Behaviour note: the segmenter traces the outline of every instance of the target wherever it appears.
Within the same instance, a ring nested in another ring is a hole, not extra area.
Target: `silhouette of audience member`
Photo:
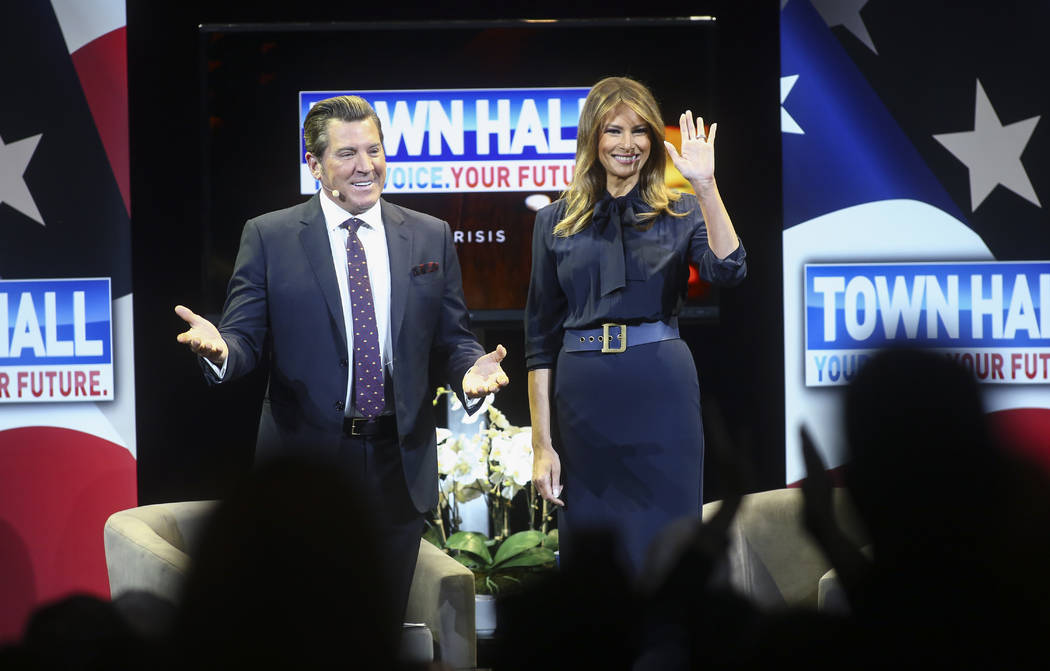
[[[704,416],[706,457],[719,475],[720,485],[726,494],[716,514],[706,522],[702,522],[699,515],[680,518],[658,533],[648,551],[645,567],[635,585],[643,605],[645,639],[632,668],[636,671],[683,669],[701,665],[705,668],[741,668],[745,652],[754,644],[762,614],[753,605],[731,588],[726,560],[729,543],[728,531],[741,503],[741,493],[749,489],[753,474],[743,452],[734,446],[719,404],[712,399],[705,402]]]
[[[576,561],[538,582],[529,590],[499,598],[497,605],[497,622],[494,669],[498,671],[557,671],[563,669],[629,669],[638,647],[637,621],[641,605],[619,563],[614,560],[617,545],[612,533],[580,532]]]
[[[704,668],[740,668],[740,652],[753,643],[760,614],[723,581],[727,530],[740,502],[739,494],[727,497],[717,516],[707,524],[700,523],[699,514],[675,521],[656,536],[640,576],[633,578],[617,560],[613,535],[594,531],[577,538],[579,547],[575,561],[529,591],[499,599],[495,671],[580,669],[673,671],[703,664]],[[749,477],[738,453],[732,449],[721,415],[712,401],[705,417],[710,458],[721,468],[730,492],[738,492]]]
[[[401,627],[400,617],[393,605],[394,583],[380,559],[376,534],[370,522],[375,511],[370,507],[371,495],[345,480],[341,470],[322,463],[281,459],[259,466],[216,511],[203,534],[184,589],[174,632],[172,658],[178,668],[322,668],[335,664],[346,668],[379,669],[394,668]]]
[[[763,668],[793,663],[816,669],[912,666],[944,668],[1011,668],[1032,663],[1050,621],[1050,581],[1045,577],[1050,558],[1050,488],[1039,468],[1020,461],[998,447],[989,434],[979,388],[972,374],[944,355],[910,350],[888,350],[873,357],[846,392],[847,465],[844,479],[873,546],[871,560],[848,541],[836,525],[832,512],[832,484],[807,433],[802,437],[809,476],[804,483],[806,524],[839,572],[854,610],[849,616],[799,611],[763,612],[716,581],[732,511],[705,525],[691,519],[659,537],[653,553],[657,570],[637,591],[623,580],[601,575],[610,563],[595,540],[586,571],[566,572],[544,591],[502,604],[500,627],[505,652],[496,670],[541,665],[556,668],[636,668],[649,657],[647,668]],[[653,638],[653,622],[660,622],[664,636]]]
[[[942,354],[905,349],[881,351],[862,368],[846,393],[845,419],[848,455],[844,478],[871,540],[874,560],[868,560],[844,540],[831,515],[830,482],[811,440],[803,430],[803,447],[807,465],[805,522],[837,570],[851,604],[860,644],[854,657],[868,667],[907,663],[948,668],[1007,668],[1027,662],[1047,628],[1050,603],[1046,567],[1050,561],[1047,532],[1050,527],[1050,491],[1039,469],[1018,461],[997,446],[989,435],[980,391],[973,374]]]
[[[720,582],[729,527],[740,497],[727,495],[720,513],[706,524],[684,519],[659,536],[641,580],[632,582],[614,560],[613,538],[599,534],[580,538],[578,560],[527,591],[499,599],[494,671],[581,669],[762,669],[798,664],[808,669],[959,668],[1026,668],[1043,657],[1042,640],[1050,624],[1050,486],[1042,470],[999,448],[990,434],[974,375],[944,355],[896,348],[875,354],[846,390],[845,423],[848,456],[843,478],[871,541],[870,558],[846,539],[832,515],[832,484],[810,436],[803,429],[805,524],[837,570],[852,607],[848,616],[796,611],[765,613]],[[218,509],[203,537],[177,614],[168,662],[179,668],[312,668],[332,665],[369,669],[394,669],[401,622],[388,597],[393,585],[377,553],[367,491],[349,485],[336,469],[310,462],[274,462],[261,467]],[[54,647],[52,660],[75,659],[67,668],[130,668],[114,650],[132,650],[141,642],[108,605],[83,601],[66,605],[66,616],[38,612],[17,655],[8,649],[0,662],[27,660],[27,651]],[[747,479],[736,474],[732,493]],[[83,638],[67,629],[74,620]]]
[[[795,663],[810,669],[925,667],[930,668],[1026,668],[1044,657],[1042,641],[1050,625],[1050,486],[1042,469],[1002,449],[990,434],[978,384],[970,372],[942,354],[896,348],[875,354],[846,391],[845,420],[848,455],[843,478],[871,540],[870,557],[852,544],[837,526],[832,511],[832,483],[808,434],[803,429],[803,449],[808,475],[804,483],[805,523],[839,574],[853,610],[848,616],[802,611],[763,612],[718,581],[727,533],[738,500],[727,496],[724,513],[707,524],[685,519],[659,536],[641,583],[631,585],[610,561],[609,544],[599,537],[586,540],[590,555],[537,590],[500,602],[498,671],[532,668],[766,669]]]
[[[21,641],[0,651],[0,668],[15,669],[91,671],[139,669],[150,656],[148,643],[139,636],[114,603],[91,595],[75,594],[39,607],[29,618]]]
[[[146,645],[154,646],[166,643],[172,628],[176,611],[175,605],[170,601],[155,594],[142,590],[127,590],[111,601],[113,605],[136,634]]]

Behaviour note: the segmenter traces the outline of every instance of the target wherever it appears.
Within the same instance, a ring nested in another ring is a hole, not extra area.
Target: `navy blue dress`
[[[652,210],[640,199],[636,188],[625,197],[608,196],[598,203],[590,226],[571,237],[554,237],[553,228],[564,214],[565,202],[557,201],[539,211],[533,233],[531,278],[525,318],[527,368],[552,368],[552,440],[561,460],[564,508],[558,518],[562,561],[571,566],[574,556],[574,531],[603,529],[617,534],[622,566],[637,575],[651,540],[668,522],[686,515],[699,515],[702,498],[703,438],[698,380],[692,354],[681,338],[634,346],[619,354],[561,351],[564,329],[598,328],[605,322],[634,324],[675,319],[685,299],[690,261],[696,264],[704,281],[731,287],[747,275],[743,245],[720,261],[708,247],[706,229],[696,197],[686,193],[671,208],[683,217],[659,215],[647,229],[636,214]]]

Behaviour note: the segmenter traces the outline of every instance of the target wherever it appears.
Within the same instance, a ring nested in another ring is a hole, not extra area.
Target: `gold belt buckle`
[[[625,351],[627,347],[626,328],[627,324],[606,323],[602,323],[603,337],[601,353],[621,353]],[[612,337],[609,329],[614,327],[620,327],[620,333],[617,337],[620,341],[618,348],[610,348]]]
[[[371,435],[364,432],[364,429],[368,427],[369,423],[369,419],[358,417],[351,418],[351,436],[358,437]]]

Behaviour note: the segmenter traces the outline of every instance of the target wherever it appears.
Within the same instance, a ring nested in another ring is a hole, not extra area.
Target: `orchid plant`
[[[552,513],[546,501],[539,497],[531,481],[533,453],[530,428],[511,425],[504,414],[492,405],[491,394],[479,410],[463,422],[471,425],[484,416],[488,424],[474,435],[454,434],[447,429],[437,428],[439,501],[427,539],[440,546],[475,573],[477,593],[496,593],[509,582],[520,582],[520,572],[553,566],[557,546],[557,529],[547,532]],[[460,530],[459,504],[484,497],[494,535],[491,539],[477,532]],[[529,528],[512,534],[510,528],[510,510],[515,496],[524,489],[527,494]],[[451,390],[440,387],[434,399],[434,404],[446,395],[453,411],[462,407]]]

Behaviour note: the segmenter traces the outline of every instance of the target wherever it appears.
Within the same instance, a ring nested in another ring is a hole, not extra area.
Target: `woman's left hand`
[[[664,141],[665,146],[674,165],[690,183],[713,181],[714,176],[715,161],[714,156],[714,145],[717,123],[711,124],[709,131],[705,134],[702,116],[694,121],[691,111],[687,110],[680,118],[681,144],[681,155],[670,142]]]

